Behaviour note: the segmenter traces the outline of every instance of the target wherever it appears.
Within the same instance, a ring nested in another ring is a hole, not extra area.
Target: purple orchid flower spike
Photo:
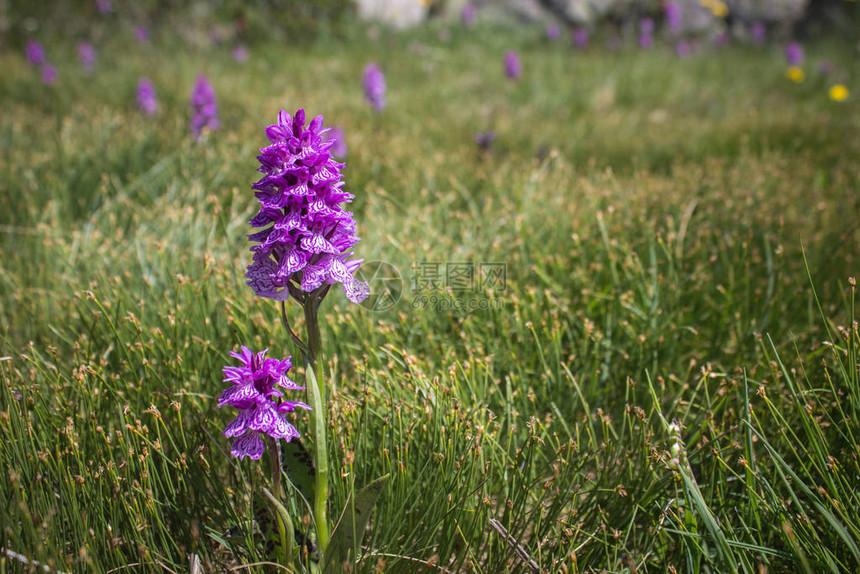
[[[46,61],[46,58],[44,50],[41,44],[36,40],[31,40],[26,43],[25,54],[28,64],[35,67],[43,65]]]
[[[365,69],[363,77],[363,84],[365,99],[375,111],[380,112],[385,108],[386,104],[385,91],[386,93],[386,81],[383,73],[377,64],[371,62]]]
[[[522,74],[522,67],[520,59],[517,53],[511,50],[506,53],[504,59],[504,68],[506,76],[511,79],[514,80],[518,79]]]
[[[349,202],[355,197],[343,189],[342,172],[343,165],[332,158],[331,149],[336,142],[324,139],[323,116],[317,116],[305,128],[305,112],[301,109],[293,116],[281,110],[277,123],[268,127],[266,133],[271,144],[261,150],[259,171],[265,175],[253,186],[260,204],[260,211],[250,222],[252,226],[263,229],[248,237],[257,244],[252,247],[253,261],[247,270],[248,285],[261,297],[284,301],[291,297],[303,298],[304,294],[317,293],[336,283],[342,283],[346,298],[360,304],[369,294],[369,286],[353,277],[362,260],[351,259],[353,246],[357,243],[356,226],[352,213],[344,210],[341,204]]]
[[[78,55],[82,66],[87,73],[91,73],[94,69],[96,61],[96,52],[94,47],[90,43],[84,42],[78,43],[77,49]]]
[[[139,79],[136,96],[138,108],[146,115],[152,117],[157,111],[158,104],[156,91],[151,81],[144,77]]]
[[[193,138],[199,141],[202,137],[204,130],[214,131],[220,129],[220,123],[218,115],[218,109],[216,96],[213,88],[204,75],[199,75],[193,88],[190,100],[192,108],[191,130]]]
[[[785,46],[785,55],[787,63],[791,66],[800,66],[804,60],[804,50],[802,45],[799,42],[793,41]]]

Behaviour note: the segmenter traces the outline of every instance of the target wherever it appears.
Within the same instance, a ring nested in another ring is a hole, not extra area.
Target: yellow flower
[[[801,83],[805,80],[805,75],[803,69],[797,66],[790,66],[786,71],[786,77],[790,80],[796,83]]]
[[[717,0],[712,3],[711,10],[715,17],[722,18],[728,15],[728,8],[726,4],[719,0]]]
[[[836,84],[829,89],[829,95],[830,99],[836,102],[841,102],[847,99],[849,92],[845,85],[840,84]]]
[[[700,0],[700,5],[705,8],[711,11],[716,17],[721,18],[725,17],[728,13],[728,8],[726,3],[721,0]]]

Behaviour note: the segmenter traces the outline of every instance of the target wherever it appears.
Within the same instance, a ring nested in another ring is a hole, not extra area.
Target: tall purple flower
[[[549,23],[546,28],[546,36],[549,41],[554,41],[558,39],[560,35],[560,26],[556,23]]]
[[[639,36],[639,44],[640,48],[645,49],[650,48],[653,44],[654,21],[650,18],[643,18],[639,24],[640,35]]]
[[[587,48],[589,41],[589,34],[586,28],[582,27],[575,29],[573,36],[574,45],[578,48],[583,49]]]
[[[146,116],[154,116],[157,110],[158,104],[156,91],[151,81],[145,77],[141,77],[138,83],[136,98],[138,107]]]
[[[135,28],[135,34],[136,38],[139,43],[144,44],[148,42],[149,38],[149,31],[145,26],[141,25],[137,25]]]
[[[248,52],[247,48],[243,45],[239,44],[234,48],[232,52],[233,58],[236,62],[242,63],[248,60]]]
[[[672,36],[676,36],[680,35],[683,29],[683,14],[681,4],[675,0],[670,0],[664,4],[664,11],[668,32]]]
[[[504,57],[504,70],[507,77],[514,80],[519,78],[522,73],[522,67],[520,59],[517,53],[511,50],[507,52]]]
[[[764,44],[766,40],[766,27],[764,23],[760,21],[756,21],[751,24],[750,29],[750,38],[753,44],[757,46],[760,46]]]
[[[385,77],[378,65],[374,63],[370,63],[365,67],[363,78],[363,85],[366,102],[371,105],[375,111],[380,112],[385,108],[386,104],[385,91],[386,93],[386,84]]]
[[[676,44],[674,49],[676,54],[679,58],[685,58],[691,55],[692,51],[692,45],[687,40],[681,39]]]
[[[328,134],[324,138],[333,142],[334,142],[331,148],[331,154],[336,157],[343,159],[347,156],[348,147],[347,149],[345,130],[340,126],[335,126],[330,129]]]
[[[58,74],[55,66],[48,62],[45,62],[42,66],[42,80],[44,84],[49,86],[55,84],[58,78]]]
[[[41,44],[36,40],[31,40],[26,43],[25,53],[27,61],[31,66],[40,66],[45,63],[46,59],[44,50]]]
[[[86,42],[80,42],[77,47],[78,56],[85,71],[89,73],[92,72],[95,66],[96,58],[96,52],[94,47],[90,44]]]
[[[213,88],[203,74],[199,75],[193,88],[190,100],[192,108],[191,131],[195,140],[199,140],[203,133],[204,128],[214,131],[219,129],[220,126],[216,96]]]
[[[645,17],[640,20],[639,27],[640,33],[651,35],[655,32],[655,23],[653,19],[649,17]]]
[[[471,27],[474,23],[476,14],[476,10],[475,5],[470,2],[468,2],[463,5],[461,12],[461,18],[462,24],[466,27]]]
[[[785,56],[787,61],[790,66],[798,66],[802,64],[804,60],[804,51],[802,45],[795,41],[793,41],[785,46]]]
[[[218,403],[218,407],[229,406],[236,408],[239,412],[235,419],[222,431],[225,436],[236,439],[232,444],[231,455],[242,460],[246,455],[257,461],[262,455],[266,447],[260,435],[267,435],[275,439],[284,439],[288,442],[293,438],[299,438],[299,433],[287,419],[287,413],[293,412],[296,407],[311,410],[309,406],[301,402],[281,400],[284,394],[278,387],[288,390],[305,390],[286,376],[292,364],[289,357],[283,361],[266,357],[268,349],[255,354],[243,345],[240,353],[230,352],[232,356],[241,362],[241,367],[227,366],[223,367],[224,381],[233,385],[223,392]]]
[[[265,175],[253,186],[261,206],[259,213],[249,221],[252,227],[264,228],[248,237],[259,244],[252,246],[253,261],[247,270],[248,285],[260,296],[277,300],[285,300],[341,282],[347,298],[358,304],[369,295],[369,286],[353,277],[362,260],[351,259],[353,246],[357,243],[356,226],[351,213],[344,210],[341,204],[352,200],[355,196],[343,190],[342,165],[330,156],[334,141],[324,139],[323,116],[317,116],[305,128],[305,112],[300,108],[293,117],[281,110],[277,123],[268,127],[265,133],[272,144],[261,149],[259,171]]]

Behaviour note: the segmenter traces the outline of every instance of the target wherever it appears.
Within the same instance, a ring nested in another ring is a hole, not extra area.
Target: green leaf
[[[281,451],[282,469],[292,485],[298,490],[309,506],[312,504],[314,491],[315,477],[315,468],[312,456],[298,438],[294,438],[288,442],[281,443]]]
[[[337,525],[332,533],[326,555],[324,574],[335,574],[341,571],[343,563],[349,560],[355,560],[372,510],[376,504],[388,479],[389,475],[384,475],[367,485],[356,494],[353,505],[352,499],[348,498]]]
[[[280,545],[282,549],[282,565],[289,567],[292,565],[293,552],[295,544],[293,524],[287,510],[283,505],[267,488],[263,487],[263,491],[269,502],[273,504],[276,510],[278,519],[278,531],[280,538]]]

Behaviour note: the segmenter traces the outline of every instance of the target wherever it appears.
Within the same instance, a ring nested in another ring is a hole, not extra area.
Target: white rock
[[[419,0],[354,0],[359,14],[362,19],[376,21],[401,29],[416,25],[424,21],[427,17],[429,2],[423,2]]]

